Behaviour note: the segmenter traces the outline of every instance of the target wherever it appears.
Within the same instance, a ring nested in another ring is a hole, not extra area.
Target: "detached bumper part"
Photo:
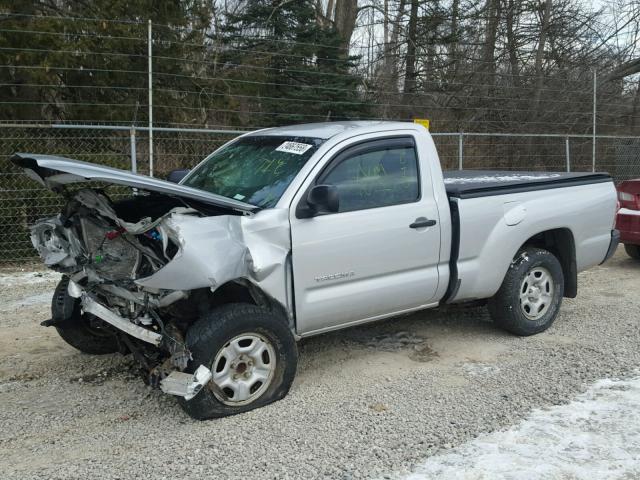
[[[185,373],[177,371],[172,372],[160,382],[160,389],[165,393],[184,397],[186,400],[190,400],[197,395],[200,391],[212,378],[212,373],[205,365],[200,365],[196,371],[192,374]]]
[[[82,308],[85,312],[93,314],[109,324],[131,336],[158,347],[164,337],[160,334],[152,331],[132,323],[127,319],[122,317],[96,301],[89,294],[82,292],[80,296]],[[200,391],[212,378],[212,372],[202,364],[193,374],[184,373],[177,370],[173,371],[160,382],[160,389],[165,393],[181,396],[188,400],[196,396]]]
[[[609,246],[605,257],[601,263],[602,264],[604,263],[615,254],[617,248],[620,241],[620,231],[614,228],[611,232],[611,238]]]
[[[128,320],[120,316],[96,301],[89,295],[83,292],[81,295],[81,303],[83,311],[94,315],[118,329],[134,337],[151,344],[158,346],[162,339],[162,335],[142,327],[135,325]]]

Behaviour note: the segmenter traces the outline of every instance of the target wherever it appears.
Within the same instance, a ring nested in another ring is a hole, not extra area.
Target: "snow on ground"
[[[42,271],[12,272],[8,273],[0,272],[0,285],[6,287],[30,285],[58,280],[60,278],[60,274],[56,272],[45,270],[47,271]]]
[[[54,289],[56,284],[59,281],[61,274],[51,271],[32,271],[28,272],[22,271],[0,271],[0,290],[2,297],[0,304],[0,314],[9,314],[12,324],[18,318],[14,315],[18,313],[29,316],[26,310],[37,308],[46,307],[51,304]],[[8,326],[6,319],[3,326]]]
[[[0,311],[9,311],[12,309],[29,306],[43,305],[51,303],[53,294],[52,291],[47,291],[47,292],[22,298],[18,300],[8,302],[0,305]]]
[[[640,376],[629,380],[601,380],[569,404],[535,411],[524,421],[508,430],[484,435],[447,453],[431,457],[414,471],[406,480],[459,479],[469,480],[526,479],[625,479],[640,478]]]

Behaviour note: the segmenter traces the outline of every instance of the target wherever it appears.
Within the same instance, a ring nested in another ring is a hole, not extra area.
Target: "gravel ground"
[[[565,301],[554,327],[536,337],[518,338],[494,329],[483,307],[459,307],[421,313],[309,339],[301,343],[298,375],[289,396],[271,406],[239,416],[204,422],[193,421],[180,410],[175,399],[144,387],[130,358],[117,356],[96,357],[80,354],[64,343],[54,331],[37,325],[49,316],[48,301],[57,277],[50,273],[0,272],[0,425],[0,477],[25,479],[214,478],[390,478],[411,472],[429,456],[444,453],[483,434],[511,427],[536,408],[564,404],[599,378],[629,376],[640,363],[640,295],[640,266],[620,252],[609,263],[581,274],[579,298]]]
[[[526,420],[507,430],[484,435],[442,454],[431,456],[405,480],[510,480],[514,479],[545,480],[569,479],[576,480],[609,479],[629,480],[640,478],[640,419],[637,414],[640,409],[640,376],[627,380],[600,380],[568,404],[534,411]]]

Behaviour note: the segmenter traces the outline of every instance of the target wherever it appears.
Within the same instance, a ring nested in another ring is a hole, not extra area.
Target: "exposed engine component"
[[[140,249],[132,248],[131,242],[125,239],[123,229],[115,230],[103,221],[101,226],[97,219],[82,217],[79,222],[83,235],[83,243],[86,249],[86,254],[96,272],[106,279],[114,281],[121,279],[134,277],[140,262],[141,253]]]
[[[114,328],[114,332],[122,332],[134,338],[125,341],[125,348],[135,354],[146,369],[151,384],[159,386],[163,379],[174,373],[185,370],[192,356],[185,345],[182,331],[162,312],[174,303],[188,298],[189,293],[182,290],[150,289],[136,285],[136,280],[151,275],[167,264],[178,251],[178,246],[163,222],[173,214],[198,216],[198,212],[190,208],[172,205],[155,218],[145,217],[135,222],[129,222],[116,215],[116,207],[103,192],[83,188],[69,200],[62,213],[56,217],[39,221],[32,228],[32,242],[47,265],[69,276],[68,296],[79,299],[82,311],[93,316]],[[201,387],[196,382],[210,379],[201,371],[197,378],[180,389],[172,389],[193,396]],[[134,343],[135,339],[155,347],[155,352]],[[135,198],[128,201],[128,209],[135,205]]]

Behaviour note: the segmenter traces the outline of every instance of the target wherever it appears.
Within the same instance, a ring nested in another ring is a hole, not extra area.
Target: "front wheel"
[[[288,393],[294,378],[297,366],[297,347],[292,332],[284,318],[260,307],[248,304],[229,304],[214,309],[191,326],[187,332],[186,340],[192,356],[188,371],[193,372],[202,364],[212,371],[212,380],[191,400],[179,399],[182,407],[192,418],[207,419],[227,416],[259,408],[282,398]]]
[[[79,300],[70,296],[67,291],[69,280],[65,275],[56,287],[52,301],[52,314],[53,318],[64,320],[60,324],[56,325],[56,329],[61,338],[68,344],[81,352],[94,355],[102,355],[118,352],[118,344],[116,336],[109,331],[98,328],[92,325],[93,315],[82,313]]]
[[[564,279],[561,265],[556,257],[547,250],[531,247],[527,247],[516,256],[506,274],[500,289],[488,302],[489,312],[496,325],[516,335],[527,336],[542,332],[551,326],[557,316],[564,294]]]

